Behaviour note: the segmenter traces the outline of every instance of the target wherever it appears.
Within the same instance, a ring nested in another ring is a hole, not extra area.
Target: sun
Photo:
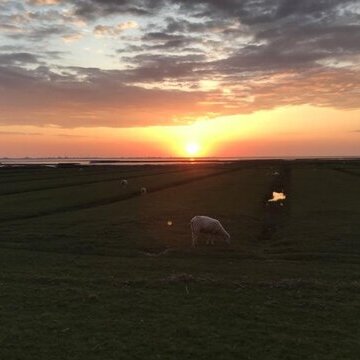
[[[200,145],[198,143],[193,142],[186,144],[186,145],[185,149],[188,154],[189,155],[193,156],[198,154],[200,150]]]

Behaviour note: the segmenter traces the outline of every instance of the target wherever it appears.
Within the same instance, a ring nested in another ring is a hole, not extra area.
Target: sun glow
[[[185,149],[188,154],[189,155],[194,156],[198,154],[200,150],[200,145],[197,143],[194,142],[186,144],[186,145]]]

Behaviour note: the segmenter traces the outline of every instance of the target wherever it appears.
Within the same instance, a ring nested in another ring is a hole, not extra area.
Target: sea
[[[78,157],[61,157],[39,158],[32,158],[28,157],[22,158],[0,158],[0,167],[15,167],[38,166],[56,167],[60,165],[67,166],[100,166],[109,165],[113,166],[134,165],[165,165],[188,164],[213,163],[229,163],[242,161],[259,160],[342,160],[357,160],[360,158],[355,156],[353,157],[200,157],[144,157],[118,157],[114,158]]]
[[[31,158],[27,157],[25,158],[0,158],[0,166],[35,166],[33,165],[54,167],[59,165],[98,166],[110,165],[114,166],[133,165],[171,165],[191,163],[224,163],[237,161],[241,158],[202,158],[174,157],[168,158],[160,157],[145,157],[103,158],[80,158],[76,157],[72,158],[68,157],[64,158]]]

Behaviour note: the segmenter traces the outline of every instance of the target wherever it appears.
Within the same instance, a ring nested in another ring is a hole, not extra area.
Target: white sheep
[[[145,187],[141,187],[140,192],[142,194],[146,194],[147,193],[147,189]]]
[[[120,184],[122,187],[126,187],[128,184],[128,180],[124,179],[123,178],[120,182]]]
[[[192,236],[192,245],[194,248],[197,244],[198,239],[201,234],[205,234],[208,238],[207,245],[209,242],[214,245],[214,240],[219,238],[225,242],[230,245],[230,236],[228,232],[224,228],[218,220],[207,216],[196,216],[191,219],[190,224]]]

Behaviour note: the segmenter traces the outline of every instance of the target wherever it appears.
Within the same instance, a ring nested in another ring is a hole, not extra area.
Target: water
[[[168,165],[181,164],[204,163],[223,163],[237,161],[237,158],[10,158],[0,159],[0,166],[24,166],[37,165],[49,167],[55,167],[60,164],[67,165],[91,166],[94,165],[98,166],[105,165],[119,166],[126,165]]]
[[[273,192],[272,194],[272,198],[267,201],[269,202],[273,202],[282,201],[286,199],[286,194],[285,196],[284,192]]]
[[[82,166],[87,166],[94,165],[98,166],[105,165],[119,166],[126,165],[166,165],[187,164],[210,163],[228,163],[242,160],[271,159],[269,158],[245,158],[233,157],[219,158],[215,157],[199,158],[178,157],[170,158],[159,158],[155,157],[137,158],[132,158],[127,158],[4,158],[0,159],[0,166],[21,166],[40,165],[50,167],[55,167],[59,164],[70,165],[72,164]]]
[[[63,157],[41,158],[33,158],[28,157],[24,158],[0,158],[0,167],[9,166],[33,166],[35,165],[51,167],[55,167],[59,164],[70,165],[88,166],[93,165],[99,166],[104,165],[120,166],[127,165],[165,165],[188,164],[211,163],[227,163],[250,160],[298,160],[298,157],[280,157],[276,158],[272,157],[209,157],[197,158],[181,157],[165,158],[153,157],[133,158],[129,157],[119,158],[91,158]],[[339,160],[340,158],[326,158],[305,157],[301,159],[318,159]],[[276,172],[273,172],[273,176],[280,175]],[[350,159],[352,158],[342,158],[340,159]]]

